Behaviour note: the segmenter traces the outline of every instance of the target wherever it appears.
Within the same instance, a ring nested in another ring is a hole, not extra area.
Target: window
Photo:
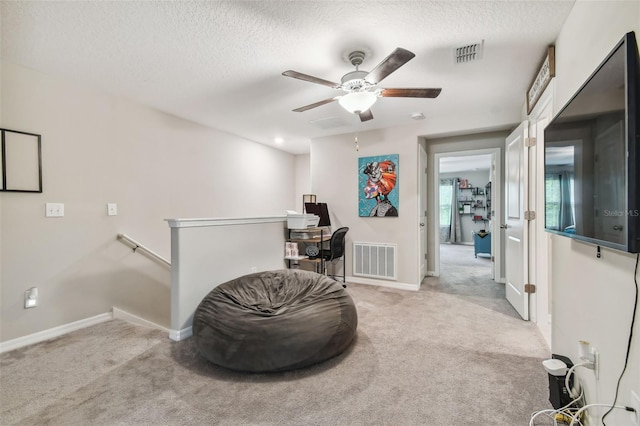
[[[545,178],[546,205],[545,214],[545,227],[549,229],[559,230],[560,210],[560,175],[547,174]]]
[[[573,196],[574,192],[574,178],[572,173],[568,172],[560,173],[547,173],[545,177],[546,206],[545,211],[545,228],[550,229],[567,232],[575,223],[575,213]]]
[[[453,191],[453,185],[450,180],[441,180],[440,191],[440,226],[451,226],[451,214]]]

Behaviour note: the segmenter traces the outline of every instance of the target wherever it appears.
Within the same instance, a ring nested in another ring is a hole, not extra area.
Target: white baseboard
[[[365,278],[359,277],[348,276],[346,278],[347,284],[350,283],[364,284],[397,289],[413,291],[418,291],[420,287],[419,284],[414,284],[394,282],[385,281]]]
[[[3,342],[0,342],[0,353],[6,352],[26,346],[52,339],[71,332],[94,325],[111,320],[113,317],[113,313],[105,313],[59,326],[25,336]]]
[[[170,329],[130,313],[115,307],[113,307],[113,319],[119,319],[137,325],[143,326],[160,330],[167,333],[170,333]]]
[[[175,341],[179,341],[184,340],[192,336],[193,332],[192,330],[192,326],[191,326],[181,330],[169,330],[169,338]]]

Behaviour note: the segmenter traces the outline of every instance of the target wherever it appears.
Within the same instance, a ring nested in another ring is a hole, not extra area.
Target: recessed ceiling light
[[[425,119],[425,115],[422,113],[413,113],[411,116],[412,119],[417,120],[421,120]]]
[[[285,140],[281,137],[275,137],[274,139],[274,143],[280,145],[278,144],[282,144],[284,141]]]

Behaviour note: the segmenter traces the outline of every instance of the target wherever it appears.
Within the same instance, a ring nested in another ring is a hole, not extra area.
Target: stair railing
[[[116,238],[128,244],[133,250],[135,252],[139,250],[144,253],[151,258],[161,263],[170,268],[172,264],[167,260],[158,254],[142,244],[125,234],[119,233]]]

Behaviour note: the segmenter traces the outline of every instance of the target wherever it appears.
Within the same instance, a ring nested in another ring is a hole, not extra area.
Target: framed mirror
[[[42,193],[42,170],[41,147],[41,135],[30,133],[0,128],[0,170],[1,176],[0,187],[0,191],[7,192],[27,192]]]

